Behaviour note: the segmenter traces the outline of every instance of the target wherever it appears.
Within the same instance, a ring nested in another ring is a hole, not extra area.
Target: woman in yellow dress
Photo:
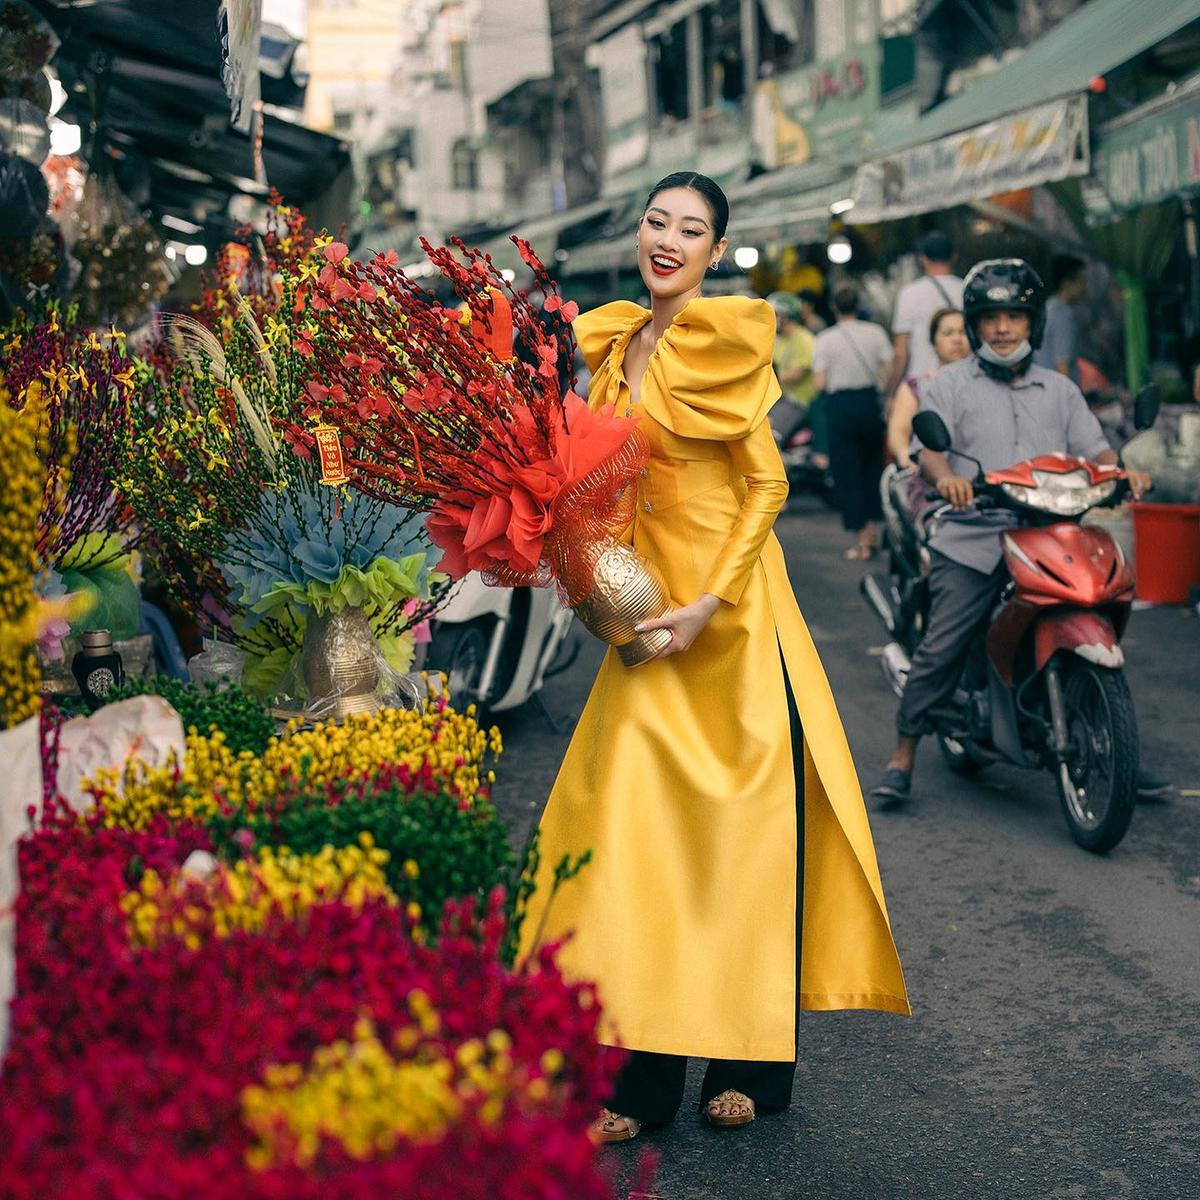
[[[653,450],[639,487],[631,544],[662,570],[677,608],[645,628],[669,627],[673,639],[656,659],[630,670],[608,651],[541,821],[542,869],[523,937],[567,938],[560,959],[570,976],[596,981],[603,1010],[602,1041],[633,1052],[592,1132],[602,1142],[633,1138],[642,1124],[672,1121],[682,1099],[687,1056],[710,1059],[700,1101],[711,1124],[742,1125],[758,1108],[785,1108],[791,1100],[799,1009],[871,1008],[907,1013],[908,1005],[856,772],[821,663],[798,608],[772,526],[787,497],[786,478],[766,416],[781,392],[771,367],[775,317],[763,300],[700,297],[701,284],[725,253],[728,204],[717,184],[703,176],[680,172],[654,187],[637,230],[638,261],[653,307],[617,301],[576,318],[577,337],[592,374],[588,403],[638,417]],[[556,862],[588,848],[593,860],[544,908]]]

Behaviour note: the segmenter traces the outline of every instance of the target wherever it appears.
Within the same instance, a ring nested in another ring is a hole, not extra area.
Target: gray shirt
[[[814,346],[813,372],[825,374],[825,393],[879,386],[884,366],[890,361],[892,352],[891,344],[885,331],[877,324],[852,319],[840,321],[816,335]]]
[[[984,373],[975,355],[946,366],[922,386],[921,409],[938,413],[948,427],[953,448],[979,460],[985,471],[1000,469],[1035,456],[1060,451],[1093,459],[1110,448],[1096,417],[1091,413],[1078,387],[1063,375],[1035,365],[1011,383],[1002,383]],[[972,509],[947,514],[938,524],[929,541],[932,549],[955,561],[987,574],[997,568],[1003,554],[998,534],[1015,523],[1015,515],[1000,509],[980,513]],[[969,478],[975,473],[973,464],[951,453],[949,460],[955,472]]]
[[[1045,329],[1042,344],[1034,354],[1034,363],[1052,370],[1057,369],[1057,363],[1067,363],[1069,378],[1078,383],[1077,347],[1078,343],[1077,320],[1072,307],[1057,297],[1052,297],[1047,303]]]

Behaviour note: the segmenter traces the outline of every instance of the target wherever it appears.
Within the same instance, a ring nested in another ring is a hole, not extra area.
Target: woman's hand
[[[687,650],[711,619],[722,601],[713,593],[704,593],[693,603],[673,610],[660,618],[644,621],[634,627],[639,633],[656,629],[669,629],[672,633],[672,641],[655,656],[656,660]]]

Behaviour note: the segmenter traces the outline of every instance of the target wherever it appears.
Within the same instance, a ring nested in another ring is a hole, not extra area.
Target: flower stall
[[[613,1193],[586,1131],[621,1062],[596,1041],[600,1002],[592,986],[562,977],[553,944],[516,961],[539,850],[517,856],[491,797],[502,739],[411,672],[415,633],[455,576],[480,567],[496,582],[554,583],[582,610],[596,593],[597,561],[621,542],[631,482],[647,453],[631,422],[591,411],[557,377],[573,309],[553,295],[544,312],[504,290],[485,259],[465,247],[431,254],[464,301],[446,309],[382,259],[363,265],[279,204],[260,247],[225,252],[194,317],[167,317],[163,342],[133,358],[117,332],[91,333],[57,310],[7,331],[0,424],[11,466],[0,482],[0,688],[0,1007],[0,1195],[170,1198],[218,1187],[240,1197],[365,1196],[606,1199]],[[132,552],[143,553],[213,644],[193,665],[216,682],[114,677],[89,707],[40,700],[48,646],[94,623],[117,627]],[[587,866],[587,855],[555,864],[555,891]]]

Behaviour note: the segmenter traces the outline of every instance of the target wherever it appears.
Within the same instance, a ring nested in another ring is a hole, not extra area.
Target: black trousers
[[[883,472],[886,428],[881,413],[878,392],[873,388],[839,390],[829,395],[830,455],[834,502],[842,517],[844,528],[852,532],[860,531],[868,522],[883,518],[878,482]]]
[[[897,731],[902,736],[921,737],[933,731],[929,713],[952,697],[960,679],[972,644],[981,625],[987,620],[1008,577],[1003,563],[989,575],[963,565],[935,552],[932,556],[930,576],[930,611],[927,625],[913,656],[897,715]]]
[[[674,1119],[683,1100],[688,1060],[685,1056],[634,1050],[616,1080],[610,1110],[649,1125],[666,1125]],[[754,1100],[757,1110],[783,1110],[790,1106],[796,1061],[768,1062],[710,1059],[701,1087],[700,1107],[727,1089],[734,1089]],[[802,728],[785,666],[784,677],[790,723],[797,806],[796,983],[796,1017],[798,1034],[804,850],[804,777]]]

